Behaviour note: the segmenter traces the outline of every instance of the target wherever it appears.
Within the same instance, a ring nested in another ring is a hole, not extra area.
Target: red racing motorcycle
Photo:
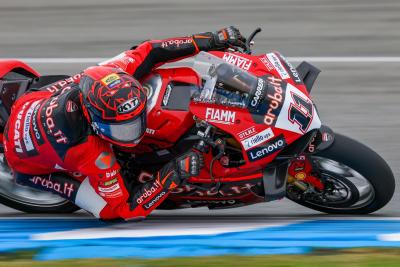
[[[183,185],[173,191],[158,209],[174,209],[206,206],[211,209],[236,207],[280,199],[286,197],[304,206],[327,213],[346,214],[364,214],[374,212],[387,204],[394,194],[395,180],[387,163],[376,153],[361,143],[332,131],[329,127],[322,124],[310,95],[311,90],[320,70],[305,61],[295,67],[278,52],[273,52],[255,56],[250,54],[253,37],[261,30],[257,28],[247,40],[246,49],[239,48],[221,51],[202,52],[190,60],[162,66],[143,79],[142,83],[148,96],[146,136],[134,151],[117,151],[124,175],[138,183],[146,182],[154,172],[173,158],[193,147],[203,152],[205,156],[205,166],[198,177],[192,177]],[[0,203],[27,212],[47,212],[62,213],[71,212],[78,209],[67,201],[49,193],[38,191],[15,184],[2,154],[0,160]],[[0,61],[0,117],[4,123],[13,102],[28,89],[32,80],[42,76],[24,63],[17,61]],[[64,77],[58,76],[47,76],[49,83]]]

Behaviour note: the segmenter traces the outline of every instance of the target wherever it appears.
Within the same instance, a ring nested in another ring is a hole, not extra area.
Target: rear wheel
[[[71,213],[79,209],[79,208],[72,203],[54,194],[19,185],[15,183],[10,169],[4,159],[4,154],[0,154],[0,203],[12,208],[29,213]]]
[[[310,190],[301,193],[292,186],[288,185],[287,197],[292,200],[304,206],[323,212],[335,214],[366,214],[371,213],[380,209],[388,203],[394,194],[395,184],[395,180],[392,172],[386,162],[375,152],[361,143],[340,134],[336,134],[334,143],[328,148],[312,156],[311,160],[316,171],[325,185],[323,192],[316,190]]]

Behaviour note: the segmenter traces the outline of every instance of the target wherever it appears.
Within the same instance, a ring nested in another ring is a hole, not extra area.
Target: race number
[[[299,128],[302,133],[308,132],[307,131],[311,123],[313,115],[313,105],[311,101],[307,99],[305,99],[298,95],[292,92],[291,93],[292,98],[294,101],[294,103],[291,103],[289,109],[289,114],[288,112],[289,119],[293,124],[295,123],[299,125]]]

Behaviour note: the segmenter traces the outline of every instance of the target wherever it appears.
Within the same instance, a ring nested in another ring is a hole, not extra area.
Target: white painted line
[[[173,227],[175,225],[163,226],[137,223],[133,224],[124,224],[116,227],[88,228],[76,230],[55,232],[36,234],[30,237],[31,240],[65,240],[88,239],[119,238],[133,238],[148,237],[177,236],[200,235],[215,235],[225,233],[240,232],[262,228],[285,226],[289,224],[301,222],[299,221],[293,221],[286,223],[252,223],[239,225],[230,223],[218,224],[214,224],[210,223],[206,224],[200,224],[192,223],[183,225],[178,223]]]
[[[400,57],[383,57],[376,56],[372,57],[287,57],[288,60],[294,62],[308,61],[310,62],[333,63],[400,63]],[[61,64],[94,63],[98,63],[106,60],[109,58],[15,58],[27,63],[44,64]],[[2,60],[13,59],[11,58],[0,58]]]
[[[87,63],[98,63],[105,60],[105,58],[0,58],[0,60],[4,60],[15,59],[22,61],[26,63],[31,63],[50,64],[66,64]]]
[[[378,235],[378,240],[382,241],[395,242],[399,242],[400,240],[400,233],[394,233],[392,234],[386,234]]]
[[[332,63],[399,63],[400,61],[400,57],[288,57],[289,62],[290,61],[296,62],[305,61],[313,62]]]

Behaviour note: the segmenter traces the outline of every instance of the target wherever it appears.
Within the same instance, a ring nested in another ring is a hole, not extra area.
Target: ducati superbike
[[[152,178],[151,174],[178,155],[194,147],[205,155],[205,165],[198,177],[192,177],[172,192],[158,209],[174,209],[206,206],[211,209],[231,208],[280,199],[285,197],[302,205],[318,211],[337,214],[366,214],[378,210],[387,204],[394,194],[395,180],[387,163],[376,153],[366,146],[346,136],[336,133],[321,121],[310,93],[320,70],[306,61],[295,67],[280,53],[272,52],[259,55],[252,55],[253,38],[261,29],[256,29],[247,40],[245,48],[231,48],[225,51],[201,52],[190,60],[156,69],[141,81],[148,95],[146,135],[134,151],[116,151],[124,176],[141,184]],[[16,185],[2,153],[0,159],[0,203],[27,212],[38,212],[65,213],[75,211],[77,207],[65,200],[52,194]],[[62,76],[42,76],[23,62],[12,60],[0,61],[0,124],[5,125],[12,103],[31,86],[33,80],[40,78],[49,84],[62,78]]]

